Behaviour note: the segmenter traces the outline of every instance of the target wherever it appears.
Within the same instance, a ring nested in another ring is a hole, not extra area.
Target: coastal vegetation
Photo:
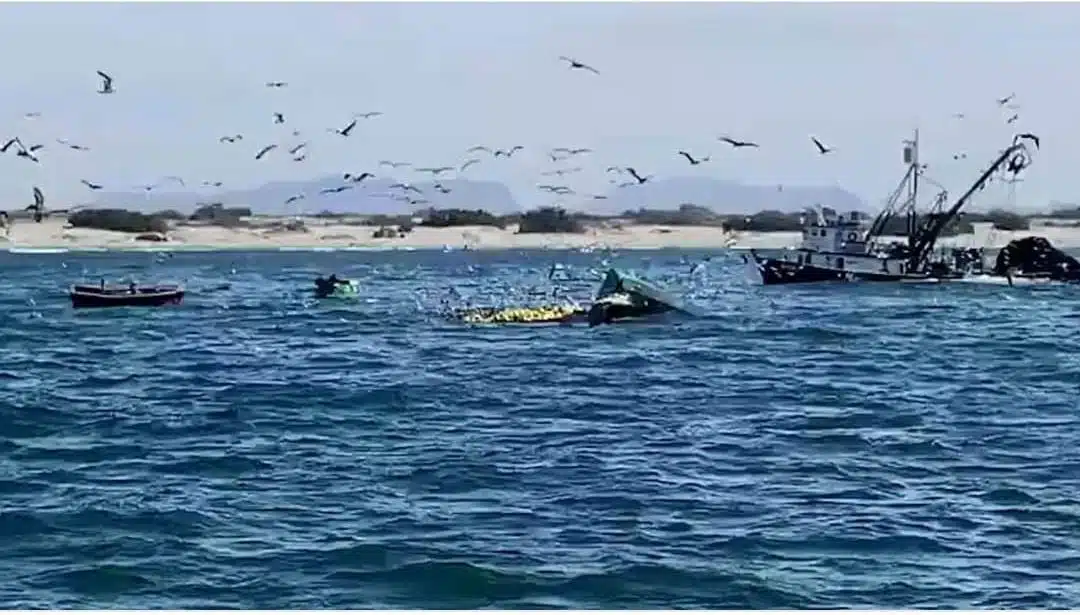
[[[502,229],[517,226],[517,233],[581,233],[591,227],[620,225],[683,226],[709,226],[731,231],[767,232],[798,232],[803,229],[806,213],[769,210],[747,215],[724,215],[698,205],[684,204],[677,209],[669,210],[643,208],[605,216],[575,212],[557,206],[541,207],[519,214],[499,215],[480,209],[428,209],[409,214],[365,216],[325,211],[317,214],[315,218],[342,223],[408,231],[415,226],[438,228],[477,226],[488,226]],[[220,203],[201,204],[190,214],[169,210],[149,214],[121,209],[85,209],[68,214],[71,226],[133,233],[164,232],[172,226],[195,224],[231,227],[248,226],[261,217],[245,207],[227,207]],[[1057,207],[1047,214],[1023,214],[998,208],[985,212],[962,212],[944,232],[945,236],[972,233],[976,224],[989,224],[1002,231],[1022,231],[1031,229],[1032,220],[1038,219],[1046,226],[1080,226],[1080,206]],[[893,218],[887,223],[883,235],[906,235],[907,219]]]
[[[169,229],[169,221],[164,217],[157,214],[147,214],[121,209],[84,209],[69,214],[68,222],[72,227],[113,231],[131,233],[166,233]]]

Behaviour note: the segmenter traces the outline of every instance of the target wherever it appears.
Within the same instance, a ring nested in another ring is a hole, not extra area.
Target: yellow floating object
[[[555,306],[520,307],[498,308],[475,308],[458,311],[456,315],[464,322],[472,324],[495,324],[561,322],[575,315],[585,314],[583,309],[568,305],[559,305]]]

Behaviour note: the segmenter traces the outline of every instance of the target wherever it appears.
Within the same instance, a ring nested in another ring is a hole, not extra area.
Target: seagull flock
[[[443,166],[416,167],[409,161],[380,160],[379,168],[392,170],[409,169],[416,173],[429,175],[434,181],[430,189],[446,195],[453,190],[444,183],[446,179],[459,178],[471,167],[499,159],[509,160],[526,148],[521,145],[500,146],[477,145],[467,149],[463,161]],[[586,195],[561,180],[571,178],[585,169],[581,164],[574,165],[572,161],[585,159],[593,151],[586,147],[558,147],[544,153],[555,167],[541,172],[542,177],[558,177],[561,183],[541,182],[536,185],[537,190],[559,197],[575,196],[600,200],[608,197],[601,194]],[[0,155],[12,155],[32,164],[42,164],[42,154],[46,149],[45,143],[28,143],[18,136],[10,136],[0,147]],[[276,142],[260,144],[253,154],[254,160],[261,161],[284,151],[296,164],[307,160],[308,140],[302,140],[292,146]],[[606,168],[610,183],[619,188],[643,185],[652,180],[654,175],[644,174],[632,166],[617,165]],[[408,182],[398,182],[389,186],[390,193],[379,195],[414,206],[431,204],[423,190]],[[367,111],[355,114],[343,125],[325,129],[334,138],[349,139],[361,123],[384,115],[381,111]],[[342,174],[339,185],[319,190],[320,195],[341,193],[378,176],[373,170],[356,173],[348,172]],[[45,195],[38,186],[32,188],[33,203],[25,207],[38,223],[46,216]],[[1005,123],[1010,125],[1019,120],[1019,107],[1015,104],[1016,93],[995,100],[1006,113]],[[601,71],[570,56],[558,56],[568,70],[583,72],[600,77]],[[761,148],[759,143],[723,135],[716,139],[734,150]],[[699,155],[680,149],[673,154],[683,159],[694,168],[712,161],[712,154]],[[113,95],[117,93],[112,75],[100,70],[96,73],[100,80],[99,95]],[[139,186],[148,194],[168,181],[184,187],[188,184],[182,177],[168,176],[158,183]],[[224,146],[239,146],[245,142],[245,134],[222,135],[217,141]],[[836,151],[812,134],[809,138],[817,154],[823,156]],[[92,148],[62,139],[56,139],[57,145],[79,152],[89,152]],[[104,190],[105,184],[87,179],[80,179],[80,183],[91,192]],[[291,204],[317,196],[299,192],[288,197],[284,204]],[[273,124],[282,125],[288,121],[283,112],[274,111],[269,119]],[[269,81],[264,84],[267,89],[277,90],[289,87],[287,81]],[[219,188],[225,184],[219,181],[202,181],[201,186]],[[967,153],[953,154],[953,160],[966,159]],[[26,118],[40,118],[40,112],[25,113]],[[292,137],[302,139],[300,131],[292,131]],[[964,119],[965,114],[957,113],[952,116],[958,120]],[[0,217],[6,219],[6,212],[0,212]]]

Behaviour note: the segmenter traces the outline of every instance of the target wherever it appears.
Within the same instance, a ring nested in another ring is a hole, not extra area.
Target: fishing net
[[[1024,274],[1045,274],[1053,279],[1066,280],[1080,280],[1080,261],[1051,245],[1046,238],[1033,236],[1011,241],[997,255],[993,273],[997,275],[1006,275],[1011,270]]]

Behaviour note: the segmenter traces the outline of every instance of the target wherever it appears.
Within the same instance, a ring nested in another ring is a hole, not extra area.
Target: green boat
[[[360,292],[359,284],[355,281],[336,278],[337,277],[332,275],[326,279],[320,277],[315,280],[315,286],[314,293],[316,297],[321,298],[344,299],[352,299],[358,297]]]

